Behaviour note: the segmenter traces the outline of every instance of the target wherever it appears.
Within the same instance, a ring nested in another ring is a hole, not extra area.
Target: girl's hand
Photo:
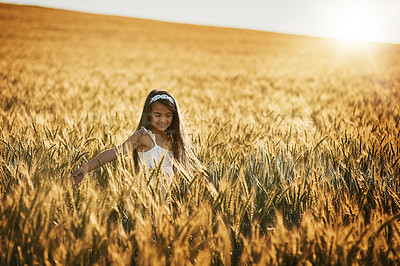
[[[79,186],[85,175],[85,171],[83,167],[80,167],[80,168],[73,172],[72,174],[72,178],[76,185],[79,187]]]

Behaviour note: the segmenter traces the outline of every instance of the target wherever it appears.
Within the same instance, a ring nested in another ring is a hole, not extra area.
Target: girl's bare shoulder
[[[147,129],[143,127],[134,132],[132,136],[130,138],[132,143],[133,142],[134,142],[140,145],[138,146],[151,146],[152,142],[153,143],[152,139],[149,134]]]
[[[148,135],[146,131],[146,129],[142,128],[141,128],[137,130],[129,137],[128,141],[133,142],[139,142],[144,138],[142,137],[146,137]]]

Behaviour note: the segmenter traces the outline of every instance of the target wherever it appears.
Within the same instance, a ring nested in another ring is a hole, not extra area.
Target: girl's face
[[[156,102],[152,104],[152,106],[150,116],[151,120],[152,128],[158,131],[163,132],[172,124],[173,116],[173,112],[166,106],[158,102]]]

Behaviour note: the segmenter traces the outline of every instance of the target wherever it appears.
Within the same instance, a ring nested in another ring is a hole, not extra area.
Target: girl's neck
[[[162,135],[162,136],[166,134],[162,131],[160,131],[154,128],[151,129],[151,130],[153,134]]]

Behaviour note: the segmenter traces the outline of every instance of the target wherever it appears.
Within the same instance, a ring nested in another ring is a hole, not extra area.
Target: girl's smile
[[[173,112],[166,106],[165,105],[158,102],[156,102],[152,104],[151,113],[151,120],[152,128],[153,132],[155,130],[160,132],[161,133],[162,133],[169,128],[168,127],[172,124],[173,116]]]

